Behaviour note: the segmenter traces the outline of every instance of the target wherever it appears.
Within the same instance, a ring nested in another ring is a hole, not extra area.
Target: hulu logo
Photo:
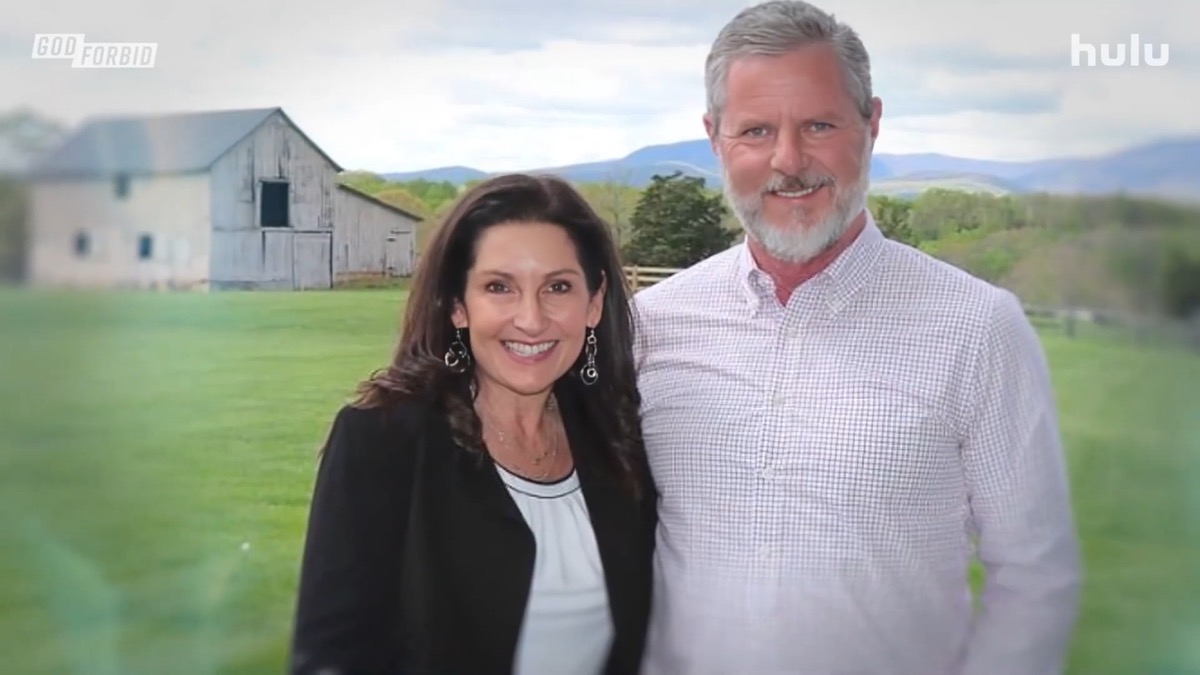
[[[1128,45],[1124,43],[1112,44],[1102,43],[1098,45],[1082,42],[1080,34],[1071,34],[1071,66],[1078,67],[1082,65],[1086,56],[1086,66],[1096,66],[1098,55],[1100,65],[1111,67],[1146,65],[1156,67],[1167,65],[1169,58],[1169,45],[1165,43],[1157,45],[1159,53],[1155,54],[1156,45],[1149,43],[1142,45],[1138,34],[1131,34]]]

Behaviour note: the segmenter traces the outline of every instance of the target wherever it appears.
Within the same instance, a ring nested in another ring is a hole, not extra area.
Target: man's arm
[[[981,610],[964,660],[963,675],[1055,675],[1064,671],[1078,608],[1081,573],[1078,542],[1071,505],[1065,459],[1060,438],[1054,394],[1040,341],[1014,295],[1002,290],[993,306],[990,322],[985,329],[976,369],[972,416],[963,453],[971,512],[979,541],[979,558],[987,571]]]

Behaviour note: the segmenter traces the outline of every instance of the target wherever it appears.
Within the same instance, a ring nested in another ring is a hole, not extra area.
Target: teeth
[[[544,352],[551,348],[555,343],[552,341],[542,343],[535,345],[529,345],[513,342],[505,342],[504,346],[511,351],[519,355],[526,356],[533,356]]]
[[[777,195],[789,198],[794,198],[806,196],[814,192],[821,186],[815,186],[802,191],[792,191],[788,192],[782,191],[774,191]]]

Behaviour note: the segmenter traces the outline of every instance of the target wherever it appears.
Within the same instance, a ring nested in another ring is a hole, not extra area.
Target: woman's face
[[[485,230],[477,243],[474,267],[468,271],[463,303],[457,303],[451,319],[455,326],[467,330],[481,388],[497,386],[522,396],[544,393],[575,363],[584,345],[587,327],[595,327],[601,319],[604,289],[589,298],[586,279],[573,242],[564,229],[551,223],[503,223]]]

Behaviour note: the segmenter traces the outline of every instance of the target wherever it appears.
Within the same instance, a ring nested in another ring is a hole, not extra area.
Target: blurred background
[[[642,288],[739,239],[740,227],[720,202],[721,174],[702,128],[704,57],[718,30],[743,2],[482,0],[152,3],[61,1],[0,7],[0,416],[0,648],[6,673],[271,673],[284,666],[299,555],[318,448],[336,409],[360,379],[389,360],[410,277],[424,244],[463,189],[497,171],[548,171],[570,178],[618,234],[631,282]],[[822,5],[856,27],[872,55],[875,90],[885,104],[872,170],[871,210],[887,234],[1017,293],[1042,336],[1057,391],[1087,574],[1070,673],[1200,673],[1200,121],[1200,3],[1184,0],[995,3],[978,0],[830,0]],[[36,34],[81,34],[87,42],[157,44],[152,68],[73,68],[71,59],[37,59]]]

